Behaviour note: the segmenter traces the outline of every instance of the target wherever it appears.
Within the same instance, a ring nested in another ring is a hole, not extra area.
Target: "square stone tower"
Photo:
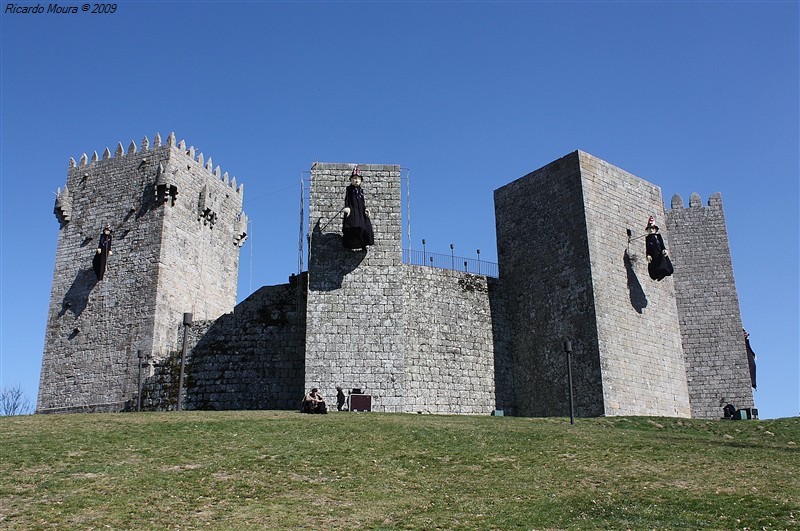
[[[358,165],[367,207],[370,211],[376,242],[366,251],[344,249],[342,241],[342,213],[346,188],[356,164],[317,163],[312,166],[309,215],[311,232],[309,248],[308,287],[305,371],[306,390],[316,386],[331,403],[337,384],[345,389],[360,388],[366,393],[373,395],[373,411],[402,412],[404,405],[405,372],[403,354],[403,288],[400,166],[394,165]]]
[[[674,275],[687,372],[692,415],[698,418],[719,418],[723,407],[730,402],[738,408],[750,408],[754,405],[737,291],[735,283],[721,195],[717,192],[709,198],[707,206],[703,206],[699,195],[695,193],[690,196],[689,207],[684,209],[682,197],[674,195],[665,217],[672,242],[671,253],[682,269]]]
[[[78,164],[71,158],[65,188],[58,193],[54,210],[60,226],[37,405],[37,412],[82,411],[117,411],[129,406],[137,391],[137,350],[158,360],[176,348],[177,333],[184,312],[192,312],[196,320],[214,319],[234,308],[236,297],[239,249],[246,236],[247,219],[242,210],[243,188],[194,150],[170,135],[164,146],[157,134],[151,146],[146,137],[139,149],[132,141],[127,151],[119,143],[113,156],[107,148],[102,157],[82,158]],[[107,223],[113,228],[112,247],[103,279],[99,281],[93,269],[99,234]]]
[[[518,416],[568,416],[567,362],[563,341],[572,341],[575,411],[578,416],[613,415],[656,415],[689,417],[690,408],[673,277],[657,282],[649,278],[644,250],[644,228],[650,215],[655,215],[669,249],[660,188],[579,150],[564,157],[495,191],[495,200],[500,278],[504,289],[511,332],[511,360]]]

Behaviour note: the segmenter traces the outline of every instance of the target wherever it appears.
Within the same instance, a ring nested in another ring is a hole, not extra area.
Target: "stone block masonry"
[[[730,403],[739,408],[753,407],[753,399],[738,299],[734,278],[721,195],[717,193],[710,197],[707,206],[702,206],[700,196],[695,193],[690,196],[689,206],[685,209],[681,196],[673,196],[666,218],[671,238],[671,254],[682,269],[674,274],[683,346],[687,368],[689,392],[693,416],[699,418],[720,418],[723,405]]]
[[[404,269],[404,363],[406,370],[406,387],[405,410],[411,412],[446,414],[489,414],[497,405],[497,382],[495,378],[495,357],[503,359],[505,342],[502,331],[496,328],[500,322],[493,312],[501,302],[495,300],[499,295],[496,285],[485,277],[462,272],[406,265]],[[499,396],[505,396],[502,389]]]
[[[669,250],[670,234],[666,229],[661,191],[657,186],[586,153],[579,152],[579,156],[590,266],[596,318],[605,415],[646,415],[687,417],[691,415],[675,295],[675,278],[681,273],[682,261],[678,266],[676,277],[667,277],[661,281],[652,280],[648,274],[643,233],[649,216],[654,215]],[[627,230],[632,232],[633,240],[628,244]]]
[[[501,305],[499,293],[485,276],[401,264],[400,166],[358,165],[375,232],[375,245],[365,252],[344,249],[341,240],[341,210],[346,186],[355,164],[318,164],[311,171],[310,221],[312,228],[309,264],[309,282],[306,339],[306,388],[319,387],[324,396],[334,397],[336,384],[346,389],[359,388],[373,396],[373,411],[472,414],[488,414],[496,407],[495,354],[502,351],[503,339],[497,339],[499,324],[492,319],[492,311]]]
[[[234,311],[215,320],[196,322],[188,329],[184,405],[185,409],[214,410],[268,409],[298,409],[303,394],[304,376],[306,285],[307,276],[291,276],[289,284],[262,287],[235,307]],[[154,362],[153,375],[147,379],[143,395],[142,405],[145,410],[173,410],[177,400],[177,385],[181,343],[176,349],[168,358]]]
[[[563,350],[563,340],[570,338],[576,353],[574,357],[575,411],[579,416],[596,416],[604,413],[601,372],[585,216],[582,197],[580,168],[578,154],[573,153],[494,191],[499,271],[510,329],[510,359],[515,399],[514,414],[522,416],[569,416],[566,355]]]
[[[665,212],[660,188],[579,150],[494,191],[500,278],[403,264],[400,171],[398,165],[358,164],[376,241],[368,250],[346,250],[341,242],[344,193],[356,164],[317,163],[312,166],[309,200],[309,270],[285,284],[261,288],[235,307],[239,249],[247,234],[247,218],[241,210],[243,188],[171,134],[163,146],[157,134],[152,146],[148,141],[70,162],[66,186],[58,192],[54,212],[60,225],[37,412],[131,410],[140,399],[145,410],[170,410],[177,402],[182,313],[191,311],[183,404],[186,409],[296,409],[305,391],[317,386],[333,407],[336,386],[359,388],[373,396],[373,411],[483,415],[498,409],[519,416],[567,416],[569,410],[565,339],[572,342],[575,412],[578,416],[641,415],[717,418],[726,402],[745,408],[753,405],[736,293],[720,196],[714,194],[705,208],[695,193],[686,209],[678,196]],[[658,282],[649,278],[645,256],[644,225],[654,214],[675,266],[675,275]],[[99,235],[106,222],[115,230],[106,277],[98,282],[91,267]],[[142,395],[138,396],[138,350],[147,356]]]
[[[360,388],[373,396],[373,411],[399,412],[404,410],[405,374],[403,355],[403,319],[400,167],[395,165],[359,165],[366,205],[370,211],[375,234],[375,245],[365,252],[345,249],[342,244],[342,213],[345,191],[356,164],[316,163],[311,170],[309,221],[311,229],[309,252],[309,279],[306,339],[305,388],[318,387],[325,397],[334,397],[337,384],[345,389]]]
[[[78,164],[71,158],[65,188],[59,192],[54,209],[60,228],[46,334],[37,411],[115,411],[127,407],[137,391],[137,350],[142,350],[158,359],[174,348],[176,325],[184,312],[193,312],[196,320],[215,319],[235,305],[239,247],[246,234],[246,218],[241,211],[243,188],[203,157],[170,134],[163,146],[158,134],[151,145],[146,137],[138,148],[132,141],[126,152],[119,143],[113,156],[108,148],[102,155],[82,156]],[[114,228],[112,250],[104,280],[98,282],[91,266],[100,233],[107,223]]]
[[[629,249],[627,230],[640,234],[650,214],[664,218],[659,188],[585,153],[577,151],[495,191],[500,278],[505,291],[512,334],[512,362],[518,414],[539,416],[568,415],[567,361],[562,343],[569,338],[573,348],[573,378],[576,415],[639,415],[690,416],[673,283],[670,278],[658,284],[648,277],[642,239],[636,241],[637,247]]]

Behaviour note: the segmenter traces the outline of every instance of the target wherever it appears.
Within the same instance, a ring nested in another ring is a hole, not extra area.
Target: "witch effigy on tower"
[[[111,250],[112,238],[112,230],[110,224],[107,224],[100,235],[98,245],[93,260],[93,269],[98,281],[103,280],[106,269],[108,256],[113,254]]]
[[[369,245],[374,245],[374,234],[369,211],[365,204],[364,192],[361,186],[362,179],[357,165],[353,170],[350,179],[350,185],[346,188],[343,224],[343,246],[348,249],[357,250],[366,250]]]
[[[751,386],[753,389],[757,389],[756,372],[756,360],[757,358],[750,344],[750,339],[749,341],[750,334],[743,328],[743,333],[745,341],[748,363],[749,372],[751,381]]]
[[[646,228],[646,253],[648,265],[648,271],[651,278],[655,280],[660,281],[664,278],[673,274],[674,269],[663,241],[662,237],[658,232],[660,228],[656,225],[654,216],[650,216]]]

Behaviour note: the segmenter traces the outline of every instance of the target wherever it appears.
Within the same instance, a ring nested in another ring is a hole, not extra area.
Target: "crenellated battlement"
[[[145,135],[141,142],[141,148],[137,147],[135,141],[131,141],[127,149],[123,148],[122,142],[118,142],[113,154],[107,146],[104,150],[102,156],[98,155],[97,151],[93,151],[92,156],[88,157],[84,152],[77,163],[72,156],[69,160],[69,169],[82,168],[91,166],[99,162],[113,159],[117,159],[153,152],[160,148],[172,148],[173,152],[181,155],[189,159],[195,164],[204,169],[209,176],[221,181],[239,194],[243,194],[243,184],[237,185],[236,177],[230,178],[227,172],[223,173],[219,166],[214,167],[211,156],[206,161],[203,152],[198,152],[194,146],[187,147],[185,140],[176,141],[176,137],[173,131],[166,139],[166,143],[162,144],[161,134],[156,133],[151,147],[149,139]]]
[[[54,213],[62,226],[71,220],[72,212],[72,199],[68,188],[65,184],[63,190],[59,187],[56,193],[56,197],[54,209]]]
[[[721,193],[715,191],[709,198],[707,204],[708,207],[722,209],[722,200]],[[697,192],[693,192],[690,197],[688,208],[703,208],[701,196]],[[683,198],[678,194],[674,194],[671,200],[671,209],[683,209],[684,205]]]
[[[109,192],[108,186],[131,187],[127,194],[131,212],[141,212],[164,205],[175,208],[180,196],[185,208],[196,212],[195,219],[207,227],[214,228],[222,215],[233,232],[230,242],[241,247],[247,236],[247,218],[242,211],[244,186],[208,158],[193,146],[187,146],[185,140],[178,141],[174,133],[170,133],[164,142],[157,132],[151,141],[145,135],[139,145],[131,141],[126,150],[122,142],[118,142],[113,152],[107,146],[100,156],[95,150],[90,157],[84,152],[78,162],[70,156],[66,185],[56,193],[54,214],[62,227],[82,214],[87,198],[117,194]],[[111,216],[108,222],[114,225],[115,219]]]

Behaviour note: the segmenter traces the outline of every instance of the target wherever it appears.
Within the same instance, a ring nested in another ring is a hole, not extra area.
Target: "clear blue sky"
[[[53,206],[55,189],[65,184],[68,159],[162,134],[176,133],[245,185],[245,209],[252,221],[251,238],[241,252],[239,300],[260,286],[282,283],[297,269],[299,179],[314,161],[400,164],[411,171],[414,247],[425,237],[429,251],[447,253],[452,242],[458,254],[496,260],[492,190],[579,148],[662,187],[666,204],[673,195],[722,193],[742,316],[759,359],[759,388],[755,399],[763,417],[795,416],[800,411],[798,325],[799,203],[798,178],[800,171],[798,2],[654,2],[372,3],[168,2],[118,2],[115,14],[35,15],[0,14],[1,29],[2,317],[0,388],[18,384],[35,402],[58,232]]]

